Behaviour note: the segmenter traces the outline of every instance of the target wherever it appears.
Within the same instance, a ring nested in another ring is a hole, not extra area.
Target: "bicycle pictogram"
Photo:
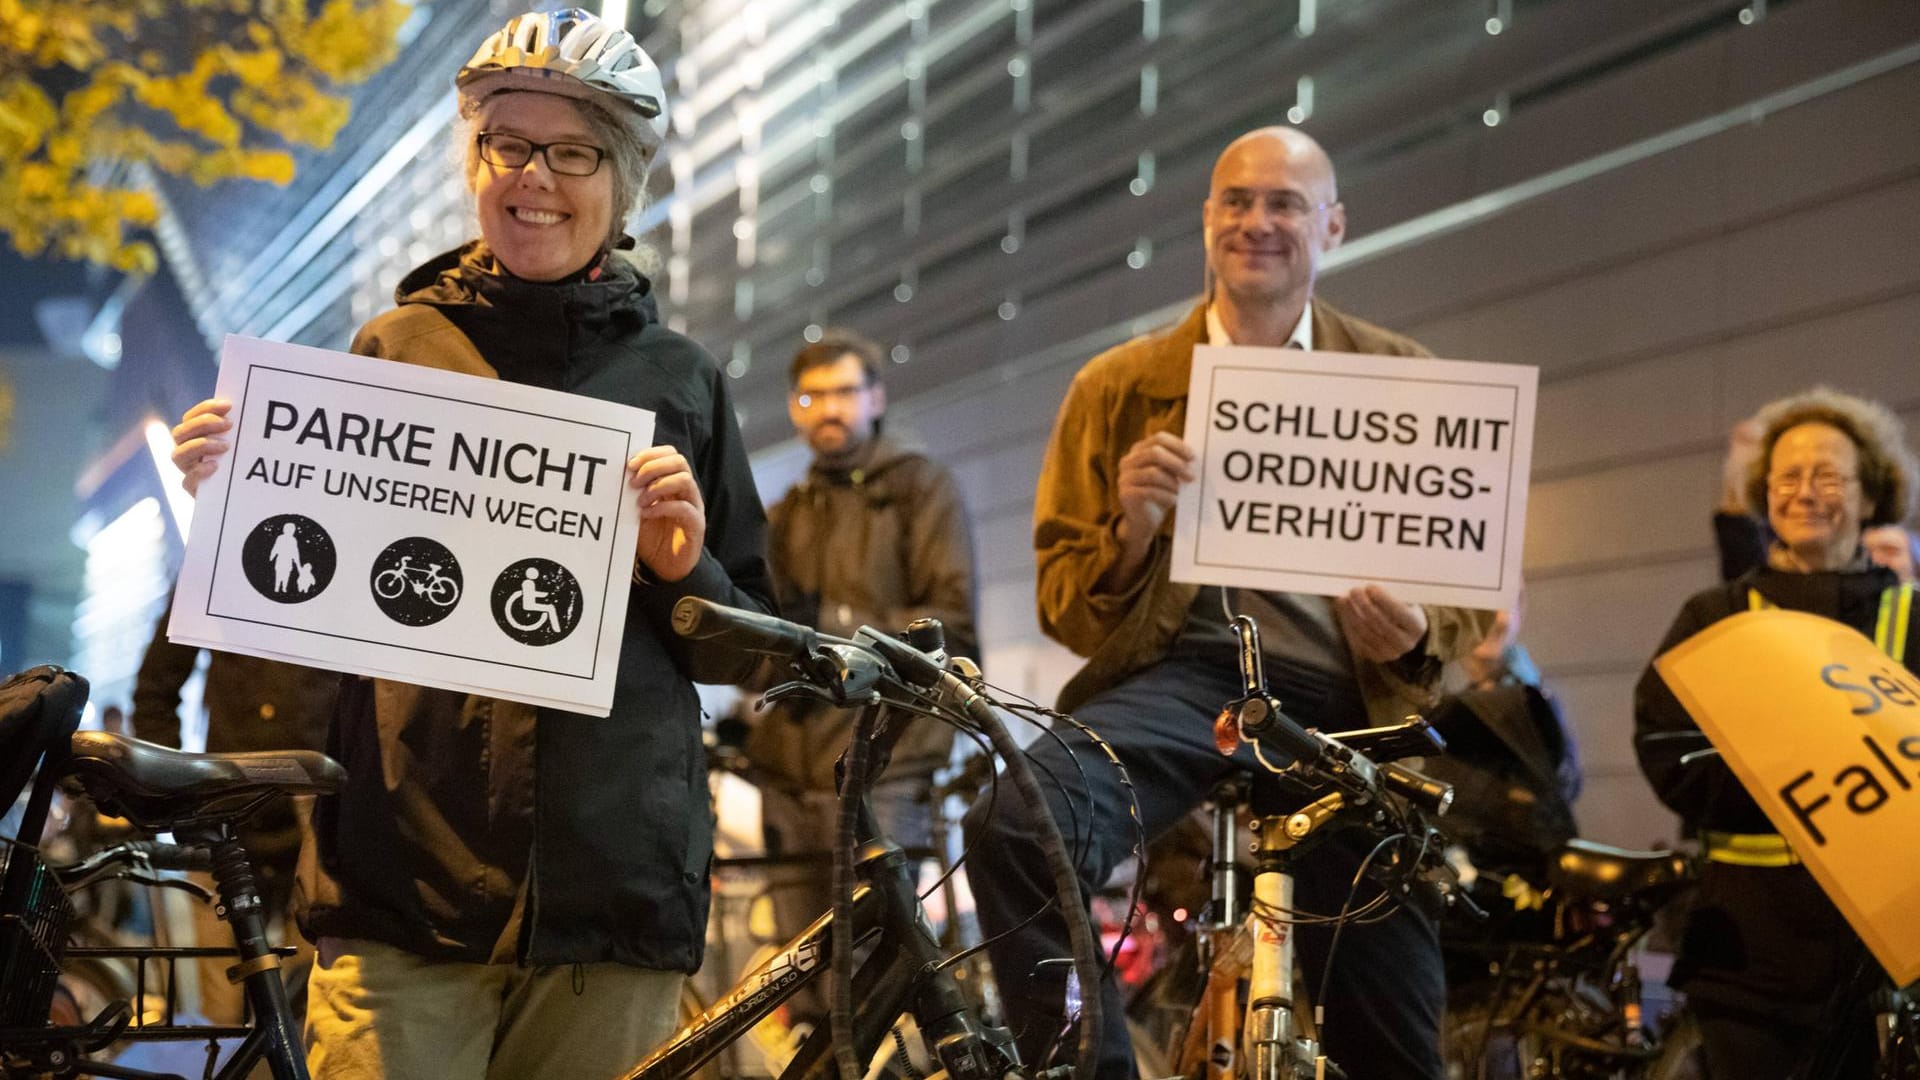
[[[457,603],[460,593],[460,584],[451,577],[440,574],[443,564],[431,563],[424,569],[410,566],[410,557],[402,557],[398,565],[376,575],[373,587],[376,594],[385,599],[397,598],[410,586],[415,595],[425,596],[431,603],[450,608]]]
[[[450,550],[436,540],[417,536],[396,541],[383,550],[373,563],[370,585],[376,604],[390,618],[404,625],[424,626],[436,623],[447,617],[459,602],[463,591],[463,580],[459,563]]]

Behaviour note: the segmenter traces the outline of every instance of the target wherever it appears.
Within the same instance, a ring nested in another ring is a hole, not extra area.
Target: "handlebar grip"
[[[194,847],[150,841],[137,841],[124,845],[130,854],[143,857],[155,868],[160,870],[205,871],[212,871],[212,853],[206,848]]]
[[[1416,806],[1436,815],[1444,815],[1450,807],[1455,794],[1453,786],[1396,763],[1378,765],[1377,770],[1383,787],[1405,798]]]
[[[674,606],[672,622],[675,632],[683,638],[713,642],[746,651],[781,657],[803,658],[812,654],[818,646],[818,635],[810,628],[768,615],[722,605],[696,597],[684,597]]]
[[[1240,726],[1246,735],[1286,754],[1292,759],[1313,766],[1319,764],[1325,755],[1325,749],[1317,737],[1283,714],[1277,701],[1270,697],[1256,696],[1245,701],[1241,707]]]

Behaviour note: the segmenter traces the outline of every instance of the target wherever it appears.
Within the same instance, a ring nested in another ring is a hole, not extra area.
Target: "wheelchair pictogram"
[[[549,560],[530,557],[511,564],[497,577],[492,592],[492,606],[496,621],[505,633],[524,644],[542,646],[560,641],[570,634],[581,619],[583,598],[577,581],[566,568]]]

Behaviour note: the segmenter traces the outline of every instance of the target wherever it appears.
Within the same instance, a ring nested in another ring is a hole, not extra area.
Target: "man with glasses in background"
[[[853,333],[831,330],[796,353],[790,368],[789,418],[814,455],[807,473],[769,513],[769,559],[780,609],[785,617],[837,636],[850,636],[862,625],[897,634],[917,618],[932,617],[943,623],[949,654],[977,657],[974,568],[968,523],[957,485],[942,465],[880,433],[887,402],[879,346]],[[817,854],[820,864],[793,867],[772,891],[779,933],[791,938],[829,906],[828,861],[836,836],[835,762],[849,742],[855,714],[807,699],[789,699],[761,712],[747,737],[746,752],[762,783],[764,834],[770,855]],[[882,831],[905,849],[931,846],[931,776],[950,759],[952,729],[931,721],[913,724],[894,747],[891,762],[871,791],[874,810]],[[824,997],[798,1005],[816,1016],[788,1018],[791,1024],[825,1015]]]

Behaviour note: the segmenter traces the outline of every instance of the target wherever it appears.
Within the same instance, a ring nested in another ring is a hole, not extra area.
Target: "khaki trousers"
[[[328,938],[322,940],[309,983],[306,1034],[309,1069],[316,1080],[523,1080],[550,1077],[572,1080],[610,1080],[623,1074],[675,1030],[683,974],[607,963],[542,967],[429,960],[377,942]]]

